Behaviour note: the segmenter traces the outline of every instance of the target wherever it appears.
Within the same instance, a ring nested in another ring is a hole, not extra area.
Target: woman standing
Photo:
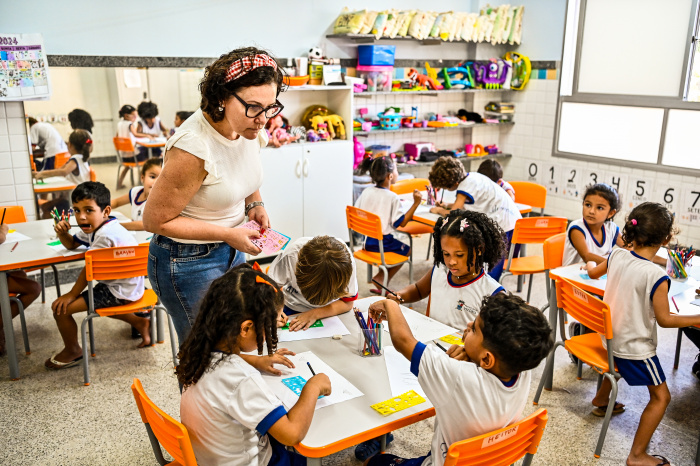
[[[267,143],[267,135],[263,129],[268,119],[280,113],[283,107],[276,98],[283,89],[283,73],[269,53],[256,48],[242,48],[223,55],[207,69],[200,85],[201,106],[168,141],[161,174],[151,191],[143,219],[145,229],[155,233],[150,243],[148,271],[150,282],[172,318],[180,344],[184,341],[198,312],[198,305],[212,281],[221,276],[230,268],[243,262],[245,253],[256,255],[261,251],[250,240],[259,237],[259,232],[240,227],[246,215],[266,229],[270,224],[259,190],[263,179],[259,152]]]

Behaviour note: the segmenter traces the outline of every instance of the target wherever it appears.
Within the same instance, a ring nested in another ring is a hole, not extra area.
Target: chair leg
[[[372,265],[368,263],[367,266],[367,283],[371,284],[372,282]]]
[[[130,176],[131,186],[133,187],[135,186],[134,181],[133,171],[134,169],[132,166],[129,170]]]
[[[674,360],[674,364],[673,366],[674,370],[678,369],[681,347],[683,331],[679,328],[678,330],[677,337],[677,341]]]
[[[429,242],[426,256],[426,260],[429,260],[430,258],[431,249],[432,243],[432,234],[430,234],[429,237]]]
[[[409,283],[413,283],[413,262],[412,257],[410,261],[409,259]]]
[[[558,346],[563,346],[563,342],[557,342],[552,349],[548,356],[544,371],[543,371],[533,402],[534,406],[538,404],[541,393],[547,379],[547,375],[549,374],[551,369],[553,368],[555,356],[555,352]]]
[[[148,423],[145,423],[145,425],[152,448],[157,461],[159,465],[163,466],[169,464],[169,463],[164,457],[162,453],[161,447],[159,442],[152,430],[152,429]]]
[[[534,274],[530,274],[529,278],[529,282],[528,289],[527,298],[526,302],[530,303],[531,293],[532,287]]]
[[[41,291],[42,300],[42,304],[46,302],[45,295],[45,271],[43,267],[40,271],[41,284],[41,288],[42,292]]]
[[[16,303],[18,307],[24,344],[25,350],[25,354],[28,355],[31,353],[29,345],[28,335],[27,331],[23,304],[19,299],[15,297],[11,297],[10,300]]]
[[[90,349],[90,353],[92,357],[96,357],[94,338],[94,332],[92,319],[90,319],[88,323],[89,325],[89,329]]]
[[[81,334],[82,346],[83,358],[84,380],[84,385],[89,386],[90,382],[89,366],[87,344],[88,346],[87,335],[87,328],[92,322],[92,316],[96,314],[88,314],[83,320],[81,324]]]
[[[529,453],[527,453],[523,458],[522,466],[530,466],[534,455]]]
[[[602,374],[598,374],[597,381],[597,385],[596,392],[598,392],[599,391],[602,384],[603,376]]]
[[[119,179],[121,171],[122,166],[120,162],[117,166],[117,175],[116,179],[117,181],[115,187],[115,191],[118,190],[119,184]]]
[[[389,279],[388,274],[388,268],[387,268],[383,266],[379,266],[383,273],[383,285],[386,289],[388,287],[388,283]],[[383,289],[381,292],[380,296],[386,297],[386,291]]]
[[[582,366],[583,364],[581,360],[579,359],[578,358],[577,365],[577,380],[581,380],[582,378]]]
[[[604,377],[608,378],[611,382],[612,388],[610,399],[601,431],[594,455],[597,458],[599,458],[601,453],[604,442],[616,400],[618,390],[617,381],[614,376],[608,373],[604,373]]]
[[[150,312],[150,326],[151,342],[151,346],[155,346],[157,339],[157,327],[159,319],[158,320],[157,311],[154,307]]]
[[[57,293],[58,298],[59,297],[61,296],[60,283],[58,273],[56,266],[52,263],[51,267],[53,271],[54,275],[54,280]]]
[[[165,311],[161,306],[157,305],[155,309],[156,317],[157,315],[156,322],[157,334],[156,339],[157,343],[162,344],[164,341],[164,335],[163,331],[164,323],[164,315]]]

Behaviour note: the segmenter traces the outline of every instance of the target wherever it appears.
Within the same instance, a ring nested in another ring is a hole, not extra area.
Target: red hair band
[[[277,68],[277,63],[273,58],[265,54],[258,54],[253,57],[249,56],[243,57],[233,62],[228,69],[225,80],[226,83],[239,78],[256,68],[268,66],[276,70]]]

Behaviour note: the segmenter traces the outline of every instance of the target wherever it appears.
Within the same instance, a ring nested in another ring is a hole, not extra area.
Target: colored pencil
[[[311,365],[310,362],[307,361],[307,364],[312,374],[315,376],[316,374]]]
[[[7,209],[6,207],[3,211],[2,220],[0,220],[0,225],[3,225],[4,224],[4,220]]]
[[[674,305],[678,313],[679,312],[680,312],[674,297],[672,296],[671,298]]]
[[[18,244],[18,242],[16,242],[11,250],[12,253],[16,248]]]

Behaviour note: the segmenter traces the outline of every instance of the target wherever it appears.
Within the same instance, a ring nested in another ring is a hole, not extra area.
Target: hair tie
[[[636,226],[637,224],[637,220],[635,219],[631,219],[631,224]]]
[[[256,260],[252,266],[252,269],[256,271],[263,272],[262,268],[260,266]]]
[[[93,141],[92,140],[88,138],[85,142],[85,144],[92,144]]]
[[[272,287],[275,292],[276,294],[278,290],[268,281],[265,279],[259,276],[256,276],[256,283],[261,283],[266,284]]]
[[[268,66],[276,70],[277,70],[277,63],[273,58],[265,54],[258,54],[253,57],[246,56],[234,61],[230,66],[225,77],[224,82],[226,83],[239,78],[256,68]]]
[[[469,225],[466,219],[462,219],[460,223],[460,232],[463,232],[465,228],[469,227]]]

